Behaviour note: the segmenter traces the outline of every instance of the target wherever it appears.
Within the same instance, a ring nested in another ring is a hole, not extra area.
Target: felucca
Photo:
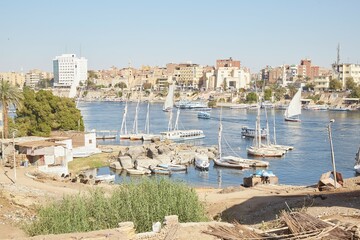
[[[285,121],[296,122],[300,122],[299,115],[301,115],[301,86],[299,89],[292,99],[284,114],[284,119]]]

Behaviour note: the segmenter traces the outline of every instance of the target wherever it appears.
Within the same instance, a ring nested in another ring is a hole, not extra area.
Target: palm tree
[[[16,87],[12,85],[7,81],[1,80],[0,87],[0,95],[2,107],[3,121],[3,127],[4,137],[8,139],[8,114],[9,106],[12,105],[18,105],[20,104],[23,97],[22,92]]]

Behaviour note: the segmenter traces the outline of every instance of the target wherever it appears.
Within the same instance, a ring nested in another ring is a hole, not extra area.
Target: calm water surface
[[[283,158],[266,158],[270,163],[269,169],[277,175],[281,184],[304,185],[316,184],[322,173],[332,170],[330,147],[327,128],[330,119],[335,119],[332,128],[334,151],[337,171],[341,172],[346,179],[355,175],[353,168],[355,155],[360,145],[360,111],[349,112],[317,111],[304,110],[301,116],[302,122],[298,123],[283,122],[283,110],[270,109],[268,114],[271,137],[273,132],[274,116],[275,120],[277,144],[293,145],[295,150],[287,152]],[[252,145],[252,140],[240,137],[241,127],[245,125],[251,127],[255,127],[256,110],[226,109],[224,107],[222,120],[223,124],[223,149],[224,155],[237,155],[248,158],[246,148]],[[83,116],[86,130],[119,130],[121,125],[124,103],[114,102],[80,102],[79,107]],[[224,187],[238,185],[243,182],[243,178],[248,176],[255,170],[236,170],[211,166],[209,172],[201,172],[190,166],[187,173],[175,173],[169,178],[181,180],[195,186],[219,186]],[[193,141],[193,144],[206,146],[217,145],[217,141],[220,109],[213,109],[211,113],[211,119],[198,119],[196,110],[181,110],[179,128],[184,129],[202,129],[206,135],[204,139]],[[152,133],[158,133],[166,130],[168,123],[168,113],[162,111],[162,104],[150,104],[150,111],[151,124],[150,128]],[[120,182],[130,180],[124,173],[116,173],[106,167],[99,169],[98,174],[112,173],[116,174],[116,181]],[[140,108],[140,114],[138,118],[139,131],[144,129],[147,103],[141,103]],[[132,129],[136,103],[129,103],[127,121],[128,130]],[[136,145],[142,142],[121,141],[118,139],[110,141],[98,141],[99,144]],[[265,117],[262,113],[262,127],[265,127]]]

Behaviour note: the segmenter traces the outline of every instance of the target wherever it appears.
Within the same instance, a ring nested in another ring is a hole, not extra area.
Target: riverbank
[[[345,179],[343,188],[327,192],[319,192],[315,186],[264,185],[260,185],[253,188],[245,188],[240,185],[223,189],[207,188],[197,188],[196,191],[200,199],[204,204],[209,217],[217,221],[231,222],[236,220],[245,225],[261,228],[271,225],[271,221],[276,220],[281,209],[299,209],[316,217],[320,217],[324,219],[334,219],[351,223],[360,224],[359,216],[360,212],[360,177]],[[32,167],[17,169],[17,179],[15,184],[8,178],[13,176],[13,170],[8,168],[1,168],[0,175],[0,204],[2,213],[0,217],[0,239],[27,237],[21,228],[21,222],[34,219],[35,209],[39,206],[47,202],[61,199],[63,195],[78,194],[96,188],[102,188],[106,191],[110,191],[117,186],[102,184],[95,186],[69,182],[69,181],[46,177],[35,179],[27,177],[26,173],[36,170]],[[186,228],[179,232],[178,239],[184,239],[192,234],[200,239],[215,239],[201,233],[207,225],[195,225],[191,228]],[[70,235],[74,237],[81,236],[81,232]],[[56,239],[56,236],[49,237],[49,239]]]

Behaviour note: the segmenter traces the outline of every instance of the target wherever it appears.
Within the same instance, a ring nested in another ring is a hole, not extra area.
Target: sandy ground
[[[315,216],[329,219],[333,218],[352,223],[360,224],[360,177],[345,180],[344,188],[326,192],[319,192],[315,187],[276,185],[261,185],[253,188],[233,187],[222,189],[205,188],[197,190],[200,199],[204,202],[208,214],[213,220],[231,222],[235,220],[247,225],[266,227],[268,221],[275,220],[282,209],[301,209]],[[42,180],[35,180],[26,176],[26,172],[35,170],[31,168],[17,168],[17,181],[13,184],[14,174],[12,169],[0,167],[0,239],[27,237],[20,227],[20,223],[24,220],[28,220],[34,217],[36,206],[52,199],[59,199],[65,194],[75,194],[93,187],[104,187],[110,190],[114,186],[102,184],[98,186],[93,186],[75,183],[56,181],[50,179]],[[186,239],[195,237],[199,239],[215,239],[200,232],[207,228],[203,225],[195,225],[186,228],[182,228],[176,231],[176,239]]]

